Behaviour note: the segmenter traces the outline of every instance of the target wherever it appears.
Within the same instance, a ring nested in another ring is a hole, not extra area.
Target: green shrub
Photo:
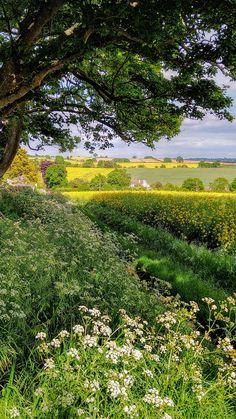
[[[50,166],[46,169],[45,176],[45,182],[46,184],[49,188],[60,187],[66,186],[67,182],[67,172],[65,166],[61,164],[55,164]]]
[[[225,192],[229,191],[229,181],[225,178],[221,177],[217,177],[209,186],[209,189],[215,192]]]
[[[196,191],[203,191],[204,189],[204,185],[201,179],[197,178],[188,178],[183,182],[182,187],[183,190]]]

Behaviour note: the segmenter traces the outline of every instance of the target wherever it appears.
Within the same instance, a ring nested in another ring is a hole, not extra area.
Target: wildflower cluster
[[[183,413],[187,407],[183,400],[189,400],[194,411],[200,414],[213,399],[217,409],[219,409],[214,393],[217,389],[231,400],[232,390],[236,385],[236,380],[234,339],[227,336],[218,338],[213,350],[208,345],[204,335],[196,327],[196,305],[192,303],[188,305],[173,299],[171,307],[170,297],[166,297],[167,311],[157,317],[155,328],[151,328],[147,322],[138,317],[132,319],[125,310],[120,310],[120,322],[112,329],[110,317],[104,315],[96,308],[80,307],[81,319],[70,331],[63,330],[50,341],[46,341],[46,335],[41,331],[37,333],[39,359],[44,358],[37,385],[33,390],[32,403],[37,403],[39,414],[49,418],[58,408],[66,417],[80,417],[84,419],[91,417],[131,417],[169,418],[178,416],[178,409]],[[204,374],[206,364],[215,368],[215,380],[211,383]],[[25,412],[26,407],[21,409],[13,405],[9,411],[9,417],[17,417]],[[211,311],[209,326],[205,333],[210,335],[212,331],[211,326],[214,322]],[[221,303],[222,311],[226,306],[231,311],[230,303],[234,301],[228,300]],[[209,299],[205,302],[211,306],[215,303]],[[47,351],[42,353],[42,344],[46,345]],[[213,310],[214,316],[219,316],[220,311]],[[175,393],[177,385],[180,393]]]

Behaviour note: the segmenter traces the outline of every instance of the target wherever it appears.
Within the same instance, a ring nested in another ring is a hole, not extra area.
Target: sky
[[[161,140],[156,143],[156,148],[152,150],[142,144],[136,143],[129,146],[117,138],[113,140],[114,147],[103,150],[96,149],[95,151],[99,156],[120,157],[126,157],[130,158],[134,156],[141,158],[145,156],[152,156],[158,158],[182,156],[185,158],[197,158],[201,157],[216,158],[236,158],[236,118],[232,123],[225,120],[220,120],[212,115],[208,115],[202,120],[195,120],[185,119],[182,125],[180,134],[169,141],[165,140]],[[236,117],[236,82],[231,82],[222,75],[218,75],[216,79],[219,85],[225,84],[229,86],[228,90],[228,94],[234,101],[230,112]],[[72,153],[64,153],[64,155],[83,156],[88,156],[89,154],[83,147],[82,141]],[[40,154],[59,155],[57,147],[45,147],[44,151],[37,153]],[[30,154],[33,154],[31,150]]]

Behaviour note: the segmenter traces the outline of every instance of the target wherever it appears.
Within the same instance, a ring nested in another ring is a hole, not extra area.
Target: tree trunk
[[[22,119],[21,117],[12,117],[7,124],[2,130],[0,134],[0,144],[2,151],[0,161],[0,178],[2,177],[10,166],[17,152],[20,142],[22,132],[23,128]]]

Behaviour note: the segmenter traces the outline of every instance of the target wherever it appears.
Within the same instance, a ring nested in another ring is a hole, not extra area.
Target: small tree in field
[[[220,177],[218,178],[217,178],[209,185],[211,190],[215,192],[225,192],[229,191],[229,182],[226,178]]]
[[[176,162],[179,163],[183,163],[184,161],[183,157],[181,156],[177,156],[176,158]]]
[[[204,189],[204,185],[201,179],[197,178],[189,178],[185,180],[182,185],[182,189],[192,191],[203,191]]]
[[[55,163],[58,164],[65,164],[65,160],[63,156],[56,156],[55,159]]]
[[[12,179],[20,176],[24,176],[27,180],[28,182],[33,183],[37,182],[39,173],[36,164],[31,160],[27,154],[26,150],[20,148],[18,151],[16,156],[10,168],[7,172],[7,177]]]
[[[47,169],[45,175],[45,182],[46,184],[49,188],[60,187],[66,186],[67,182],[67,173],[66,169],[64,165],[54,164],[55,165],[50,165]]]
[[[172,161],[173,160],[169,157],[166,157],[162,160],[166,163],[171,163]]]
[[[107,177],[107,183],[115,189],[124,189],[129,187],[130,185],[131,177],[123,170],[115,169],[115,170],[109,173]]]
[[[107,180],[106,176],[99,174],[98,174],[91,180],[90,185],[90,189],[93,190],[103,190],[107,184]]]

